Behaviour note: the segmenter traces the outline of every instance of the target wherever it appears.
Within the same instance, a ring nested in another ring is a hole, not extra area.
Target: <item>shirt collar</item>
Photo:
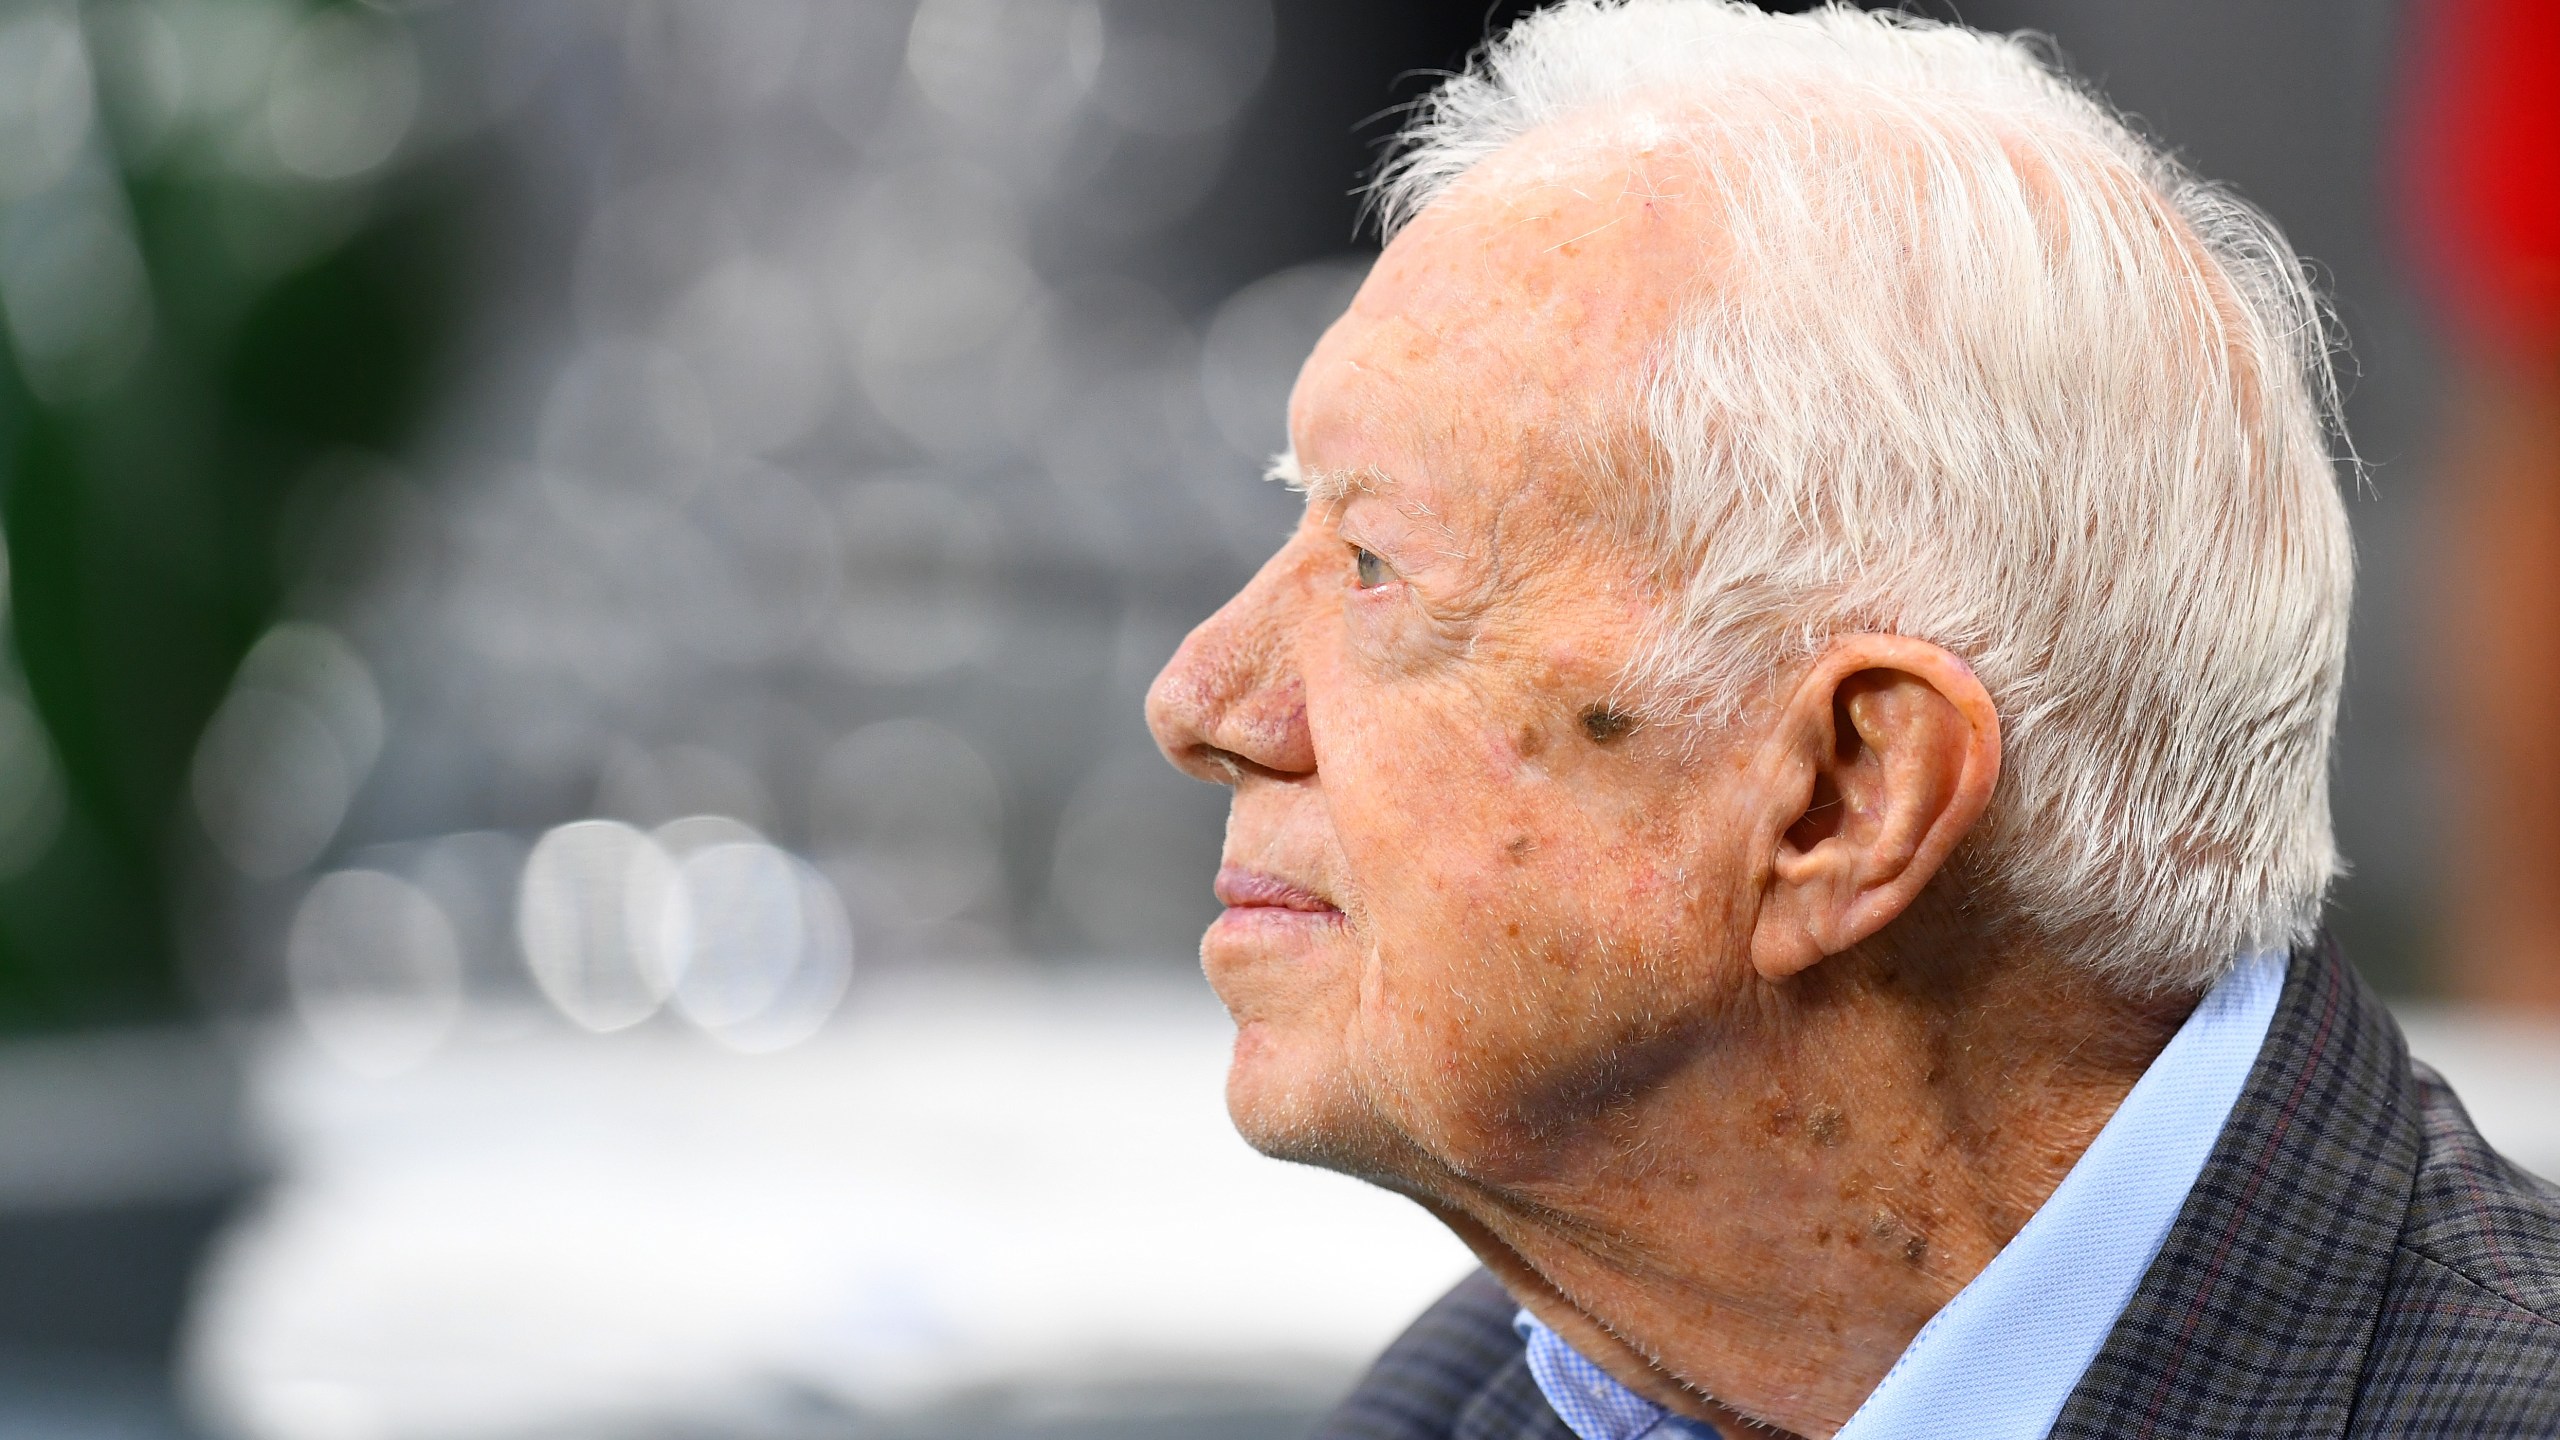
[[[1523,1308],[1515,1315],[1514,1328],[1524,1339],[1526,1363],[1545,1400],[1580,1440],[1712,1440],[1713,1432],[1677,1416],[1620,1384]]]
[[[2030,1440],[2045,1435],[2117,1320],[2163,1242],[2232,1110],[2266,1036],[2283,984],[2288,959],[2280,950],[2244,956],[2204,998],[2044,1204],[1994,1260],[1929,1321],[1834,1440]],[[1709,1434],[1625,1388],[1523,1309],[1515,1319],[1532,1377],[1558,1415],[1580,1440],[1660,1440]]]

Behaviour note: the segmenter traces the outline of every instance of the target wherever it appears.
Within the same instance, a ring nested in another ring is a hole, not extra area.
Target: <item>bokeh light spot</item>
[[[325,9],[307,19],[278,56],[266,110],[267,129],[279,163],[294,174],[320,181],[346,180],[374,170],[390,159],[416,118],[420,96],[420,77],[412,43],[401,26],[354,9]]]
[[[455,932],[445,912],[424,890],[399,877],[369,868],[333,872],[314,884],[297,909],[287,941],[286,969],[293,1008],[314,1042],[338,1061],[363,1075],[386,1076],[412,1068],[432,1054],[451,1032],[461,1006],[463,965]]]
[[[572,1022],[600,1033],[628,1028],[654,1015],[673,988],[688,942],[690,918],[675,864],[649,836],[619,821],[589,820],[562,825],[545,834],[528,856],[518,895],[517,930],[522,953],[541,992]]]

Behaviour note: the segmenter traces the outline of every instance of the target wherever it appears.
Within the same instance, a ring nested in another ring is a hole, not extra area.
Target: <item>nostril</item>
[[[1292,778],[1312,774],[1315,766],[1300,682],[1275,624],[1267,580],[1261,577],[1188,636],[1150,688],[1147,705],[1149,726],[1167,759],[1196,778],[1234,786],[1248,779]]]
[[[1204,743],[1191,746],[1186,753],[1193,763],[1192,768],[1206,778],[1228,785],[1240,784],[1247,775],[1262,768],[1234,752]]]

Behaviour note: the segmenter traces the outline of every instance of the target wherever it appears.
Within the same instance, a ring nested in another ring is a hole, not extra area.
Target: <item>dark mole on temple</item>
[[[1605,744],[1620,738],[1636,727],[1635,718],[1604,703],[1589,706],[1581,713],[1580,720],[1584,731],[1594,743]]]

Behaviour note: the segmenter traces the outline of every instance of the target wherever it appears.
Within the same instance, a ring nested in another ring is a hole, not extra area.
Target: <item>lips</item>
[[[1328,915],[1340,913],[1337,907],[1321,895],[1304,886],[1266,873],[1230,866],[1219,870],[1213,885],[1214,895],[1229,909],[1264,909]]]

